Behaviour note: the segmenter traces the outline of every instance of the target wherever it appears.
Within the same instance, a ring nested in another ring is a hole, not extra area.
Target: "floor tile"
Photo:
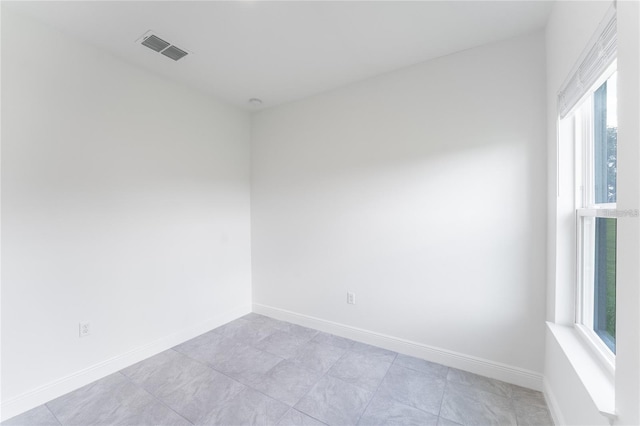
[[[319,343],[312,340],[306,344],[300,347],[294,356],[290,358],[290,360],[306,368],[324,373],[328,371],[342,355],[347,351],[332,345]]]
[[[204,364],[211,365],[222,361],[228,357],[238,344],[234,341],[225,337],[220,334],[210,332],[190,340],[173,348],[172,349]]]
[[[553,423],[542,393],[383,349],[256,314],[249,314],[107,377],[2,423],[2,425],[46,426],[133,425],[187,425],[192,424],[310,426],[359,424],[364,426],[380,424],[457,426],[490,425],[547,426]]]
[[[449,420],[443,417],[439,417],[438,421],[437,426],[464,426],[459,423]]]
[[[316,336],[319,332],[316,330],[298,325],[285,322],[283,322],[277,326],[279,329],[288,333],[292,335],[303,339],[306,341],[310,340]]]
[[[244,384],[249,384],[254,382],[258,377],[263,375],[284,359],[277,356],[260,350],[250,346],[245,346],[237,345],[227,355],[227,357],[217,362],[211,364],[212,368],[239,381]]]
[[[364,389],[374,392],[379,386],[387,372],[391,364],[367,353],[357,352],[346,352],[331,368],[327,374]]]
[[[434,415],[401,403],[391,399],[376,396],[370,403],[358,424],[364,426],[383,426],[387,425],[392,426],[437,426],[438,420],[438,416]]]
[[[325,424],[303,413],[292,408],[285,415],[278,424],[278,426],[325,426]]]
[[[188,421],[158,401],[149,393],[132,383],[123,375],[119,373],[115,373],[52,401],[46,404],[62,425],[78,426],[101,425],[190,425]]]
[[[511,397],[513,390],[513,386],[507,383],[461,370],[450,368],[447,375],[447,380],[453,382],[469,386],[488,392],[507,397]]]
[[[351,340],[331,334],[322,332],[319,332],[311,341],[322,344],[326,344],[334,346],[343,349],[350,349],[355,342]]]
[[[352,425],[356,424],[366,407],[372,396],[372,392],[364,390],[335,378],[328,376],[324,376],[314,387],[311,391],[296,404],[295,408],[308,415],[330,425]]]
[[[238,319],[215,329],[216,333],[221,334],[237,343],[245,345],[252,345],[256,343],[260,340],[268,336],[278,330],[275,326],[268,323]]]
[[[448,383],[444,396],[440,416],[467,426],[478,425],[497,425],[504,426],[517,424],[516,415],[509,398],[486,392],[464,385]]]
[[[398,354],[393,364],[403,367],[426,373],[436,377],[446,379],[448,372],[448,367],[418,358],[409,356],[408,355]]]
[[[513,402],[518,426],[551,426],[554,424],[550,413],[547,407],[534,404],[530,404],[514,400]]]
[[[489,405],[504,406],[508,406],[510,409],[513,408],[513,399],[504,396],[489,392],[474,386],[469,386],[454,382],[447,382],[446,389],[452,392],[463,394],[466,396],[475,400],[481,401]]]
[[[45,405],[41,405],[20,415],[16,416],[1,423],[2,426],[60,426],[60,424],[53,414]]]
[[[513,392],[512,395],[512,401],[516,414],[518,425],[526,426],[549,425],[553,425],[553,421],[545,400],[544,395],[540,392],[518,386],[512,385]]]
[[[444,379],[437,378],[429,374],[398,366],[394,364],[390,367],[388,372],[377,391],[377,395],[385,398],[392,399],[402,403],[438,416],[446,383]]]
[[[374,346],[358,342],[354,342],[349,349],[349,350],[353,352],[366,354],[372,357],[378,358],[379,360],[387,362],[393,362],[398,354],[395,352]]]
[[[274,367],[263,375],[258,377],[251,383],[251,387],[267,395],[292,406],[296,404],[322,377],[322,373],[304,368],[294,363],[285,360]]]
[[[223,404],[245,389],[245,386],[230,378],[175,351],[169,350],[132,366],[122,371],[133,382],[151,393],[160,399],[171,408],[192,422],[198,421],[215,406]]]
[[[258,323],[274,325],[274,326],[285,322],[263,315],[252,312],[242,317],[241,318],[241,319]]]
[[[299,337],[297,337],[283,331],[277,331],[259,341],[254,345],[256,348],[284,358],[289,358],[294,355],[301,345],[305,343],[306,339]]]
[[[514,401],[519,401],[524,404],[536,405],[543,407],[547,407],[546,401],[542,392],[537,391],[529,389],[514,385],[510,385],[512,386],[512,397]]]
[[[222,325],[212,330],[212,332],[222,335],[226,335],[226,336],[234,334],[238,330],[244,328],[253,323],[258,323],[249,319],[240,318]]]
[[[222,425],[226,426],[235,425],[274,425],[283,417],[290,407],[283,403],[268,397],[254,390],[247,388],[228,402],[215,408],[211,411],[200,421],[195,424],[200,425]]]
[[[219,333],[215,332],[215,330],[211,330],[211,331],[204,333],[181,344],[175,347],[181,347],[187,345],[191,347],[198,346],[202,346],[208,344],[216,344],[220,342],[224,337]]]

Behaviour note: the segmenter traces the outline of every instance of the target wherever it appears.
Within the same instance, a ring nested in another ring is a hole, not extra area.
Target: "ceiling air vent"
[[[181,49],[173,45],[160,52],[164,55],[176,61],[187,55],[188,53]]]
[[[170,46],[170,43],[169,43],[154,35],[149,35],[151,36],[146,37],[142,43],[145,46],[157,52],[160,52]]]
[[[147,31],[137,42],[176,61],[189,54],[189,52],[174,45],[166,41],[155,34],[151,31]]]

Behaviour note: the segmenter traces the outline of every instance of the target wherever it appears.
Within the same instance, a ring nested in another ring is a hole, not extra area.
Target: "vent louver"
[[[154,34],[152,31],[148,31],[138,40],[141,44],[155,51],[160,53],[169,58],[177,61],[190,53],[168,42]]]
[[[148,47],[157,52],[160,52],[170,46],[170,43],[169,43],[154,35],[152,35],[148,37],[141,43],[145,46]]]
[[[164,55],[176,61],[187,55],[188,53],[177,47],[172,45],[161,52]]]

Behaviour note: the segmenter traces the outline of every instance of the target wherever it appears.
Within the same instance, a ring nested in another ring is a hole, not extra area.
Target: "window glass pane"
[[[615,218],[596,218],[595,234],[594,291],[594,297],[593,326],[594,330],[612,351],[616,352],[615,340],[616,332],[616,229],[617,223]]]
[[[617,153],[617,73],[614,73],[607,81],[594,92],[594,164],[594,200],[595,204],[604,203],[616,203]]]

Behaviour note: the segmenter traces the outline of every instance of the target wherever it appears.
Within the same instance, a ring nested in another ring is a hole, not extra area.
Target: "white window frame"
[[[597,334],[592,327],[585,325],[593,322],[594,304],[594,274],[593,265],[584,265],[585,253],[593,253],[595,249],[595,239],[585,240],[584,235],[595,235],[595,218],[618,218],[616,203],[605,203],[595,204],[593,191],[594,185],[592,172],[593,168],[593,93],[617,71],[617,60],[611,63],[571,111],[564,119],[572,120],[575,156],[574,164],[575,172],[575,188],[576,274],[575,329],[610,374],[615,375],[615,355]],[[593,226],[593,232],[583,232],[584,226]],[[589,225],[587,218],[592,218]]]

